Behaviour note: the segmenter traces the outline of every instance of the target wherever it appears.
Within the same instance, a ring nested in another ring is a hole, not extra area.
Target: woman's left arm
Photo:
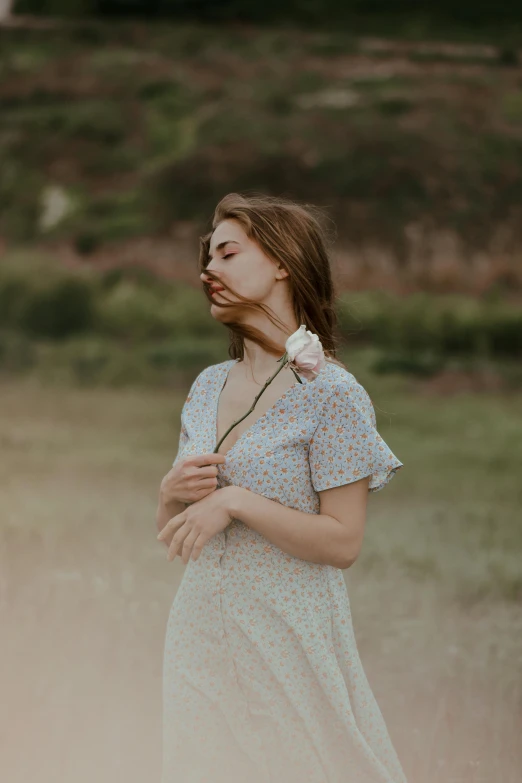
[[[222,489],[227,493],[226,505],[231,517],[236,518],[263,536],[283,551],[300,559],[345,569],[351,566],[358,556],[363,540],[368,494],[369,476],[359,480],[319,492],[320,514],[304,512],[284,505],[244,488],[231,485]]]

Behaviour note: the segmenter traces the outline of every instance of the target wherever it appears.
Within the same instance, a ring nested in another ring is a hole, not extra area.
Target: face
[[[206,268],[216,274],[224,284],[229,284],[242,295],[254,301],[269,304],[274,288],[288,273],[271,260],[254,241],[250,239],[237,221],[232,219],[221,222],[212,233],[209,251],[210,260]],[[221,308],[217,306],[211,306],[211,315],[216,316],[224,316],[228,318],[235,312],[235,308]],[[226,291],[221,301],[240,301],[230,292]],[[204,272],[199,276],[204,283],[211,285],[213,281]],[[221,294],[217,292],[212,294],[213,301],[219,301]]]

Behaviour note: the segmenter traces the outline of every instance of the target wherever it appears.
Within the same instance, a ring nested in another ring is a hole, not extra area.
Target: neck
[[[250,341],[245,339],[244,350],[244,356],[241,362],[247,372],[249,377],[254,378],[266,378],[273,374],[277,369],[278,365],[278,357],[268,353],[258,345]]]
[[[278,360],[284,353],[284,346],[289,336],[298,329],[293,318],[287,332],[275,327],[270,321],[268,327],[265,320],[263,326],[255,324],[256,327],[261,329],[268,338],[282,346],[281,354],[276,356],[268,352],[261,346],[247,338],[244,339],[244,355],[242,363],[257,377],[267,376],[276,371],[278,364]]]

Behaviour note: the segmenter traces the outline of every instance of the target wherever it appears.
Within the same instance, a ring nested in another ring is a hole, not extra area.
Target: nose
[[[214,282],[217,282],[217,280],[219,276],[215,273],[215,280],[210,276],[208,275],[206,270],[200,274],[200,280],[206,285],[210,285]]]

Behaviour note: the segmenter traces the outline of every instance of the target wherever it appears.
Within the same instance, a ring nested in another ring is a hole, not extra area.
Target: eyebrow
[[[234,240],[227,240],[218,244],[215,249],[217,250],[221,249],[226,245],[230,243],[233,243],[238,244],[240,243]],[[212,260],[212,256],[210,254],[208,257],[208,261]]]

